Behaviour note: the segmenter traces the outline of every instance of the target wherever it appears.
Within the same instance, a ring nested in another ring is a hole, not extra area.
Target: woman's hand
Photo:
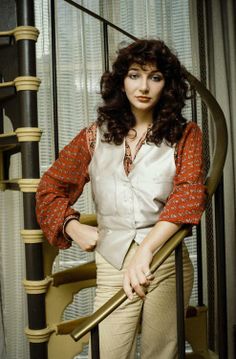
[[[165,221],[158,221],[146,236],[143,241],[140,245],[135,254],[133,258],[128,266],[124,276],[123,283],[123,288],[125,292],[129,299],[133,299],[133,294],[134,290],[143,300],[145,297],[145,289],[150,283],[150,281],[155,277],[150,272],[149,267],[152,260],[153,256],[170,237],[176,233],[181,226],[181,224],[177,224]]]
[[[153,257],[153,254],[149,247],[140,245],[135,254],[133,258],[128,266],[124,275],[123,282],[123,288],[128,298],[132,301],[133,295],[135,291],[140,298],[145,299],[145,289],[150,283],[150,282],[154,277],[150,272],[149,267]]]
[[[88,225],[82,224],[77,220],[71,220],[66,226],[65,231],[72,239],[72,240],[78,244],[83,251],[85,251],[89,252],[94,251],[98,238],[98,231],[97,227],[93,227]]]

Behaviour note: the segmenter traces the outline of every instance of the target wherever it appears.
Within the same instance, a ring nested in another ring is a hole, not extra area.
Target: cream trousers
[[[142,324],[141,335],[141,359],[173,359],[178,358],[177,350],[176,307],[175,254],[173,253],[161,266],[155,273],[155,277],[148,288],[145,301],[142,301],[136,294],[132,300],[127,300],[99,325],[100,351],[100,359],[135,359],[136,340],[140,319]],[[122,288],[123,274],[128,264],[135,253],[138,245],[134,242],[131,246],[124,263],[122,270],[117,270],[111,265],[100,255],[96,252],[97,278],[97,284],[94,311],[102,305]],[[193,285],[193,267],[188,254],[187,247],[183,245],[184,292],[185,310],[187,308]]]

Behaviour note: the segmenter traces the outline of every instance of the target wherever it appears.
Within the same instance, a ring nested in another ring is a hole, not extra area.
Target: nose
[[[142,82],[141,82],[139,91],[143,94],[147,94],[149,92],[149,88],[148,81],[147,77],[143,77],[142,80]]]

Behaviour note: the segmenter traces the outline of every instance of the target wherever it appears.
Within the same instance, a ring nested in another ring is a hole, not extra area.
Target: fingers
[[[142,271],[138,271],[130,270],[125,273],[124,278],[123,284],[123,288],[128,298],[131,300],[133,299],[133,292],[135,292],[140,298],[144,300],[146,296],[145,295],[146,289],[149,285],[150,284],[150,280],[146,277]],[[150,278],[152,278],[151,275],[150,273]]]
[[[73,240],[80,246],[81,250],[88,252],[90,252],[94,251],[95,248],[97,243],[98,237],[98,233],[96,228],[86,225],[80,225],[79,230],[78,230],[74,233]]]
[[[144,273],[145,277],[147,277],[151,275],[151,271],[149,270]]]
[[[93,244],[88,244],[87,247],[86,246],[84,250],[87,252],[93,252],[95,250],[96,246],[96,242]]]
[[[145,291],[146,293],[146,287],[142,286],[138,283],[137,283],[133,285],[133,288],[136,294],[143,300],[146,298]]]
[[[145,276],[148,282],[149,280],[149,282],[152,281],[154,279],[154,275],[149,271],[145,273]]]
[[[96,249],[97,242],[97,238],[93,239],[94,238],[88,238],[90,239],[85,238],[83,245],[83,249],[88,252],[90,252],[94,251],[95,247]]]
[[[133,291],[131,286],[130,283],[129,277],[125,274],[124,276],[123,283],[123,288],[128,298],[131,300],[133,299]]]
[[[87,246],[85,250],[85,251],[89,252],[93,252],[95,249],[97,244],[98,236],[98,232],[96,227],[92,227],[92,229],[96,229],[92,232],[94,232],[93,238],[90,238],[89,242],[88,240],[87,242]]]

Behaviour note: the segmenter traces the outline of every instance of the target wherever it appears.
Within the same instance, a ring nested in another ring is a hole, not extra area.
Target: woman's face
[[[152,112],[155,106],[158,102],[161,96],[165,83],[164,77],[161,72],[157,69],[155,65],[151,64],[147,64],[142,66],[138,64],[134,63],[129,67],[128,72],[124,80],[124,90],[128,99],[130,103],[132,112],[134,113],[138,111],[145,112]]]

